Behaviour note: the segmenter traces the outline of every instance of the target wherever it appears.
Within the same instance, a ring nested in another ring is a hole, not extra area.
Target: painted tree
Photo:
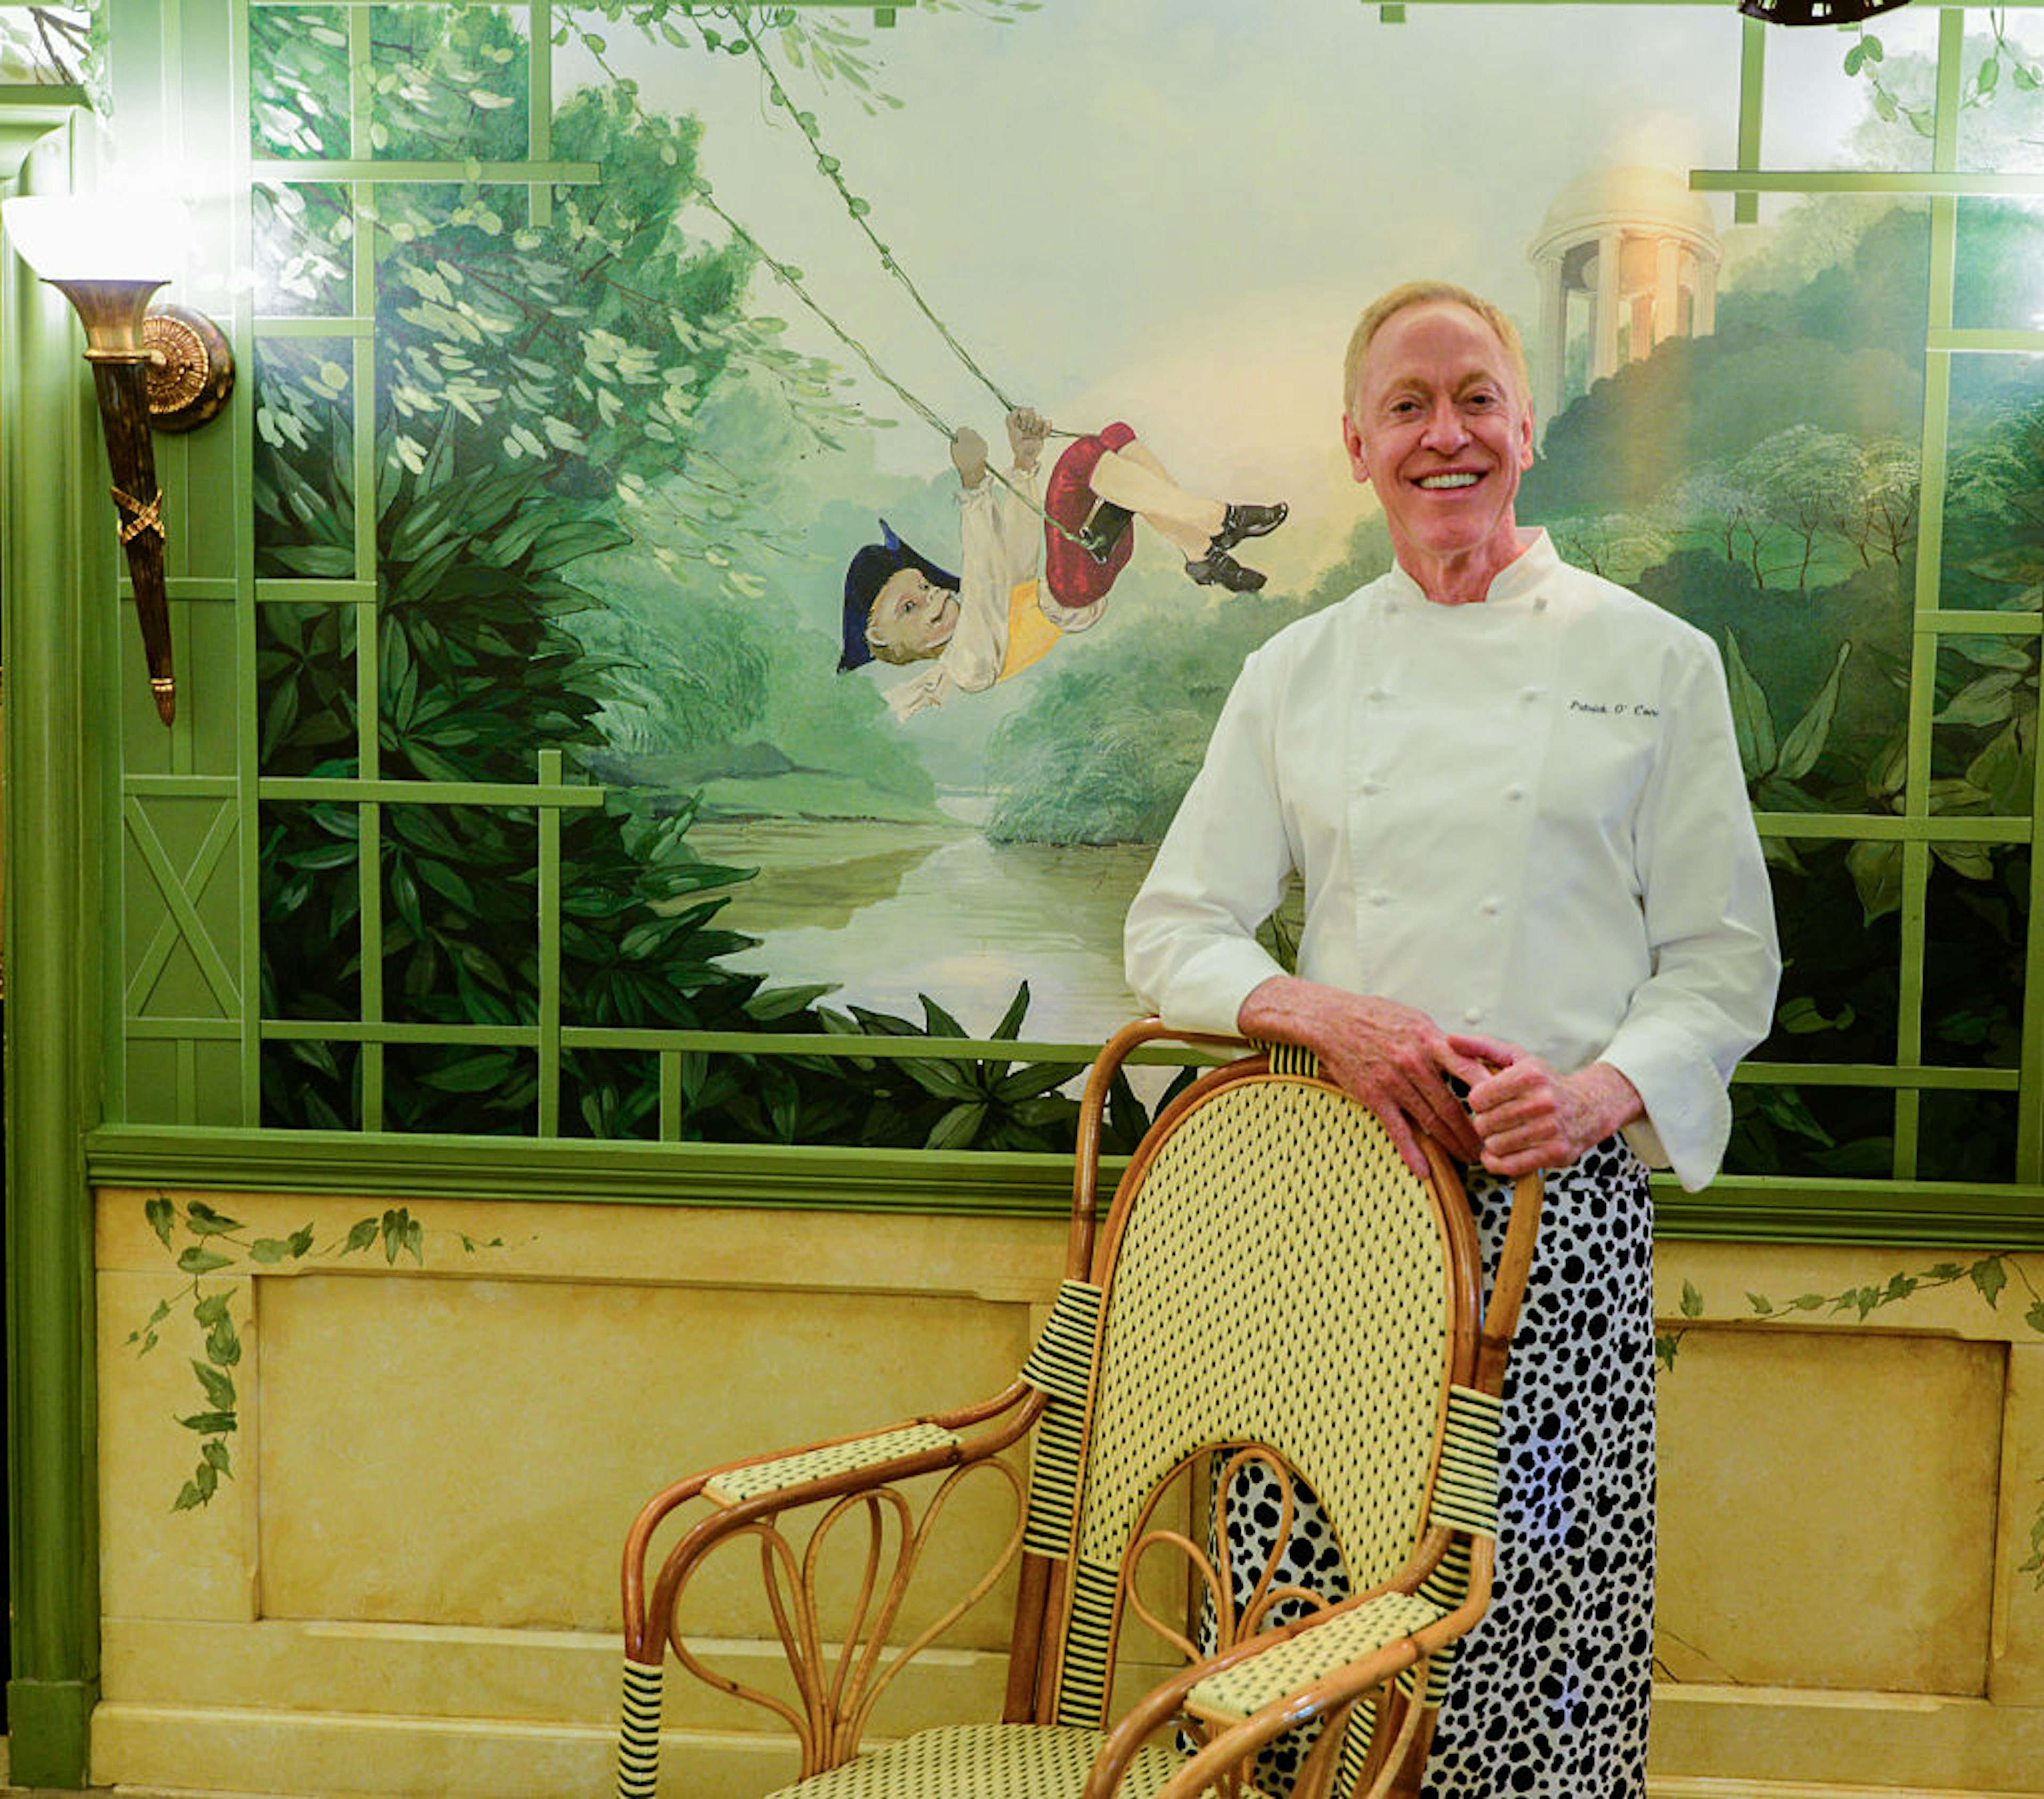
[[[1917,448],[1898,439],[1883,439],[1862,448],[1857,482],[1848,502],[1842,509],[1841,528],[1859,554],[1863,567],[1871,567],[1877,554],[1900,566],[1905,547],[1914,540],[1920,496],[1921,459]]]
[[[1546,521],[1546,529],[1562,558],[1605,578],[1624,582],[1635,579],[1642,570],[1664,561],[1674,547],[1674,537],[1664,521],[1653,512],[1631,511],[1573,516]]]
[[[344,579],[356,573],[358,511],[375,508],[378,771],[383,778],[530,782],[538,751],[586,755],[631,678],[575,628],[598,602],[577,572],[644,530],[681,604],[757,601],[776,544],[701,421],[721,398],[750,382],[771,394],[795,429],[824,440],[856,421],[828,366],[791,352],[749,297],[755,252],[735,237],[696,238],[678,221],[705,189],[697,123],[650,113],[624,83],[577,93],[553,117],[554,154],[601,166],[598,184],[555,190],[550,209],[531,210],[522,187],[381,185],[373,215],[337,186],[309,183],[259,194],[259,262],[278,310],[344,311],[353,259],[365,242],[374,259],[376,340],[373,493],[358,485],[352,368],[318,338],[271,337],[257,368],[259,572]],[[723,962],[747,940],[719,924],[720,894],[747,871],[705,863],[687,841],[692,813],[613,805],[564,815],[562,980],[574,1024],[823,1032],[851,1023],[817,1009],[823,989],[775,989]],[[530,809],[386,805],[379,818],[383,1016],[398,1022],[527,1026],[538,1012],[537,819]],[[823,1059],[688,1056],[682,1073],[685,1136],[1025,1147],[1055,1141],[1072,1106],[1006,1065],[891,1064],[880,1082]],[[525,156],[528,45],[502,9],[378,8],[372,21],[371,147],[394,159],[514,163]],[[351,1020],[361,1009],[360,808],[321,801],[265,813],[263,1009],[271,1016]],[[341,776],[360,772],[355,609],[291,605],[263,608],[259,660],[264,773]],[[348,42],[323,10],[256,10],[256,132],[266,152],[345,154]],[[392,1047],[386,1051],[385,1124],[398,1129],[532,1130],[538,1071],[529,1051]],[[265,1116],[271,1122],[349,1126],[360,1121],[360,1071],[345,1045],[279,1044],[265,1063]],[[651,1057],[583,1051],[563,1067],[563,1121],[598,1136],[645,1134],[658,1099]],[[816,45],[839,78],[863,84],[864,66],[820,25]],[[749,715],[742,652],[723,664],[731,716]],[[902,1030],[951,1032],[940,1009]],[[884,710],[866,694],[877,758]]]
[[[1741,458],[1731,470],[1731,479],[1750,494],[1758,517],[1791,537],[1799,547],[1795,586],[1806,588],[1819,536],[1841,532],[1850,494],[1859,481],[1861,447],[1843,434],[1823,432],[1810,425],[1796,425],[1769,436]]]

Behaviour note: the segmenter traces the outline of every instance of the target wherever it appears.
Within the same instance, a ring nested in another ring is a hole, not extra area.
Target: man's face
[[[1489,548],[1497,553],[1500,567],[1519,552],[1512,507],[1521,473],[1532,461],[1532,420],[1508,354],[1493,329],[1477,314],[1453,302],[1427,302],[1404,308],[1383,323],[1371,341],[1343,429],[1355,479],[1375,486],[1397,549],[1431,557],[1461,557]]]
[[[891,652],[900,659],[926,659],[938,655],[956,628],[959,609],[955,594],[932,582],[919,571],[909,567],[896,571],[882,586],[869,613],[868,640]]]

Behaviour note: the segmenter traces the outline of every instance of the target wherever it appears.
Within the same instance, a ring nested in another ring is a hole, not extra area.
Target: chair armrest
[[[728,1530],[777,1510],[776,1497],[786,1493],[797,1505],[886,1484],[902,1475],[932,1472],[997,1455],[1023,1436],[1043,1409],[1043,1397],[1019,1381],[1000,1393],[965,1408],[905,1421],[882,1430],[701,1470],[661,1490],[642,1507],[626,1538],[621,1559],[621,1602],[627,1658],[651,1656],[662,1609],[671,1603],[686,1566]],[[699,1497],[715,1506],[668,1554],[651,1596],[647,1587],[648,1553],[655,1531],[682,1506]],[[962,1432],[989,1423],[997,1428],[968,1439]]]
[[[956,1447],[962,1440],[957,1432],[928,1422],[915,1422],[855,1439],[718,1470],[703,1485],[702,1495],[727,1508],[818,1481],[882,1465],[910,1455]]]
[[[1110,1732],[1089,1774],[1082,1799],[1105,1799],[1115,1793],[1137,1750],[1179,1713],[1189,1714],[1217,1727],[1212,1739],[1159,1789],[1158,1799],[1177,1799],[1204,1792],[1213,1778],[1286,1730],[1352,1704],[1465,1636],[1489,1608],[1492,1571],[1490,1544],[1473,1544],[1472,1590],[1450,1609],[1426,1589],[1429,1577],[1437,1571],[1439,1553],[1410,1565],[1385,1586],[1238,1644],[1162,1682],[1134,1705]]]
[[[1274,1702],[1303,1692],[1332,1674],[1414,1636],[1447,1615],[1443,1608],[1416,1593],[1394,1591],[1381,1593],[1329,1616],[1297,1635],[1281,1639],[1199,1681],[1187,1696],[1187,1709],[1204,1720],[1225,1725],[1242,1722]]]

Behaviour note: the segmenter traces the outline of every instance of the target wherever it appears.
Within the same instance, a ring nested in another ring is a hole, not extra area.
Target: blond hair
[[[933,659],[941,654],[941,647],[920,652],[912,650],[876,634],[874,627],[870,621],[865,633],[865,640],[876,659],[884,663],[897,666],[905,666],[919,660]]]
[[[1345,416],[1352,413],[1370,346],[1380,329],[1394,315],[1410,307],[1428,303],[1455,303],[1473,313],[1493,330],[1507,353],[1522,404],[1531,405],[1530,382],[1522,341],[1516,325],[1500,308],[1466,288],[1443,280],[1424,279],[1404,283],[1380,296],[1365,309],[1350,339],[1344,359],[1342,406]]]

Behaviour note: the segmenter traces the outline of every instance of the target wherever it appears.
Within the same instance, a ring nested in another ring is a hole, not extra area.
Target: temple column
[[[1614,231],[1600,235],[1598,243],[1592,329],[1591,381],[1606,379],[1616,373],[1619,365],[1618,344],[1622,287],[1623,234]]]
[[[1566,367],[1568,313],[1562,257],[1558,256],[1541,259],[1535,266],[1539,287],[1539,334],[1534,356],[1534,402],[1535,421],[1542,426],[1558,411]]]
[[[1657,244],[1656,271],[1651,327],[1652,344],[1655,347],[1679,335],[1680,271],[1682,246],[1677,238],[1664,236]]]

